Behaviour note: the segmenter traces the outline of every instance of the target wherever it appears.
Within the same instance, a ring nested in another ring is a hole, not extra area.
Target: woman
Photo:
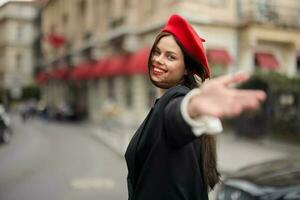
[[[150,81],[160,89],[160,97],[150,111],[148,115],[133,137],[128,147],[125,155],[128,168],[128,188],[130,200],[186,200],[203,200],[208,199],[208,191],[214,187],[219,180],[219,175],[216,164],[216,147],[215,140],[213,135],[222,131],[222,126],[218,117],[234,116],[247,109],[255,109],[265,97],[264,93],[260,91],[246,91],[234,89],[229,85],[242,82],[248,78],[244,75],[226,76],[209,81],[202,85],[200,90],[197,82],[202,81],[210,77],[210,70],[202,43],[204,39],[200,38],[189,23],[179,15],[173,15],[156,39],[151,50],[148,63]]]

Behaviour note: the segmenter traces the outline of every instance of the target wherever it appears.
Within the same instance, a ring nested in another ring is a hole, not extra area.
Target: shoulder
[[[183,97],[191,90],[188,87],[180,85],[179,85],[168,89],[164,95],[160,98],[160,102],[168,102],[175,98],[182,97]]]
[[[156,108],[160,108],[165,107],[168,103],[174,99],[175,99],[179,97],[183,97],[191,90],[188,87],[180,85],[176,86],[175,86],[168,89],[163,96],[156,101],[155,106]]]
[[[178,85],[173,87],[169,89],[168,89],[164,96],[172,95],[172,96],[174,95],[183,96],[187,94],[190,90],[188,87],[182,85]]]

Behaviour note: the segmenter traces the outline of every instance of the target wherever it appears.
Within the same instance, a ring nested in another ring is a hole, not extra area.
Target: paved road
[[[25,124],[20,123],[18,120],[14,120],[14,136],[11,144],[0,147],[0,200],[91,200],[95,199],[112,200],[118,200],[127,199],[126,182],[126,166],[122,155],[128,139],[127,137],[123,138],[116,131],[112,132],[105,131],[99,127],[88,124],[79,124],[49,123],[39,120],[32,120]],[[232,172],[239,168],[252,164],[287,156],[294,152],[299,152],[299,148],[294,148],[289,144],[279,143],[275,143],[269,140],[263,141],[254,141],[236,138],[233,134],[227,134],[225,133],[218,136],[218,150],[219,166],[222,172]],[[211,199],[214,199],[214,193],[211,193]]]
[[[126,166],[123,158],[119,156],[103,145],[99,139],[89,133],[94,131],[85,126],[59,123],[48,123],[44,121],[36,120],[32,120],[23,124],[16,118],[14,118],[14,134],[10,145],[0,145],[0,200],[78,200],[82,199],[87,200],[99,199],[108,200],[116,200],[127,199],[126,182]]]

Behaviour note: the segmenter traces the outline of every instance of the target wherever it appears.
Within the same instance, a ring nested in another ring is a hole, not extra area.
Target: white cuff
[[[188,111],[188,104],[190,100],[193,96],[198,94],[201,93],[201,89],[197,88],[192,90],[183,98],[181,105],[181,113],[186,123],[190,125],[195,136],[200,136],[205,133],[208,134],[218,134],[222,132],[223,128],[220,119],[216,117],[206,115],[195,118],[194,119],[189,116]]]

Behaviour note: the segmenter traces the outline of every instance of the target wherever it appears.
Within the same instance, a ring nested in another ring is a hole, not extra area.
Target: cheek
[[[179,76],[183,76],[184,75],[186,70],[185,69],[185,65],[181,63],[177,63],[174,67],[174,71],[173,69],[174,73],[175,73]]]
[[[171,77],[173,77],[172,79],[180,80],[184,77],[185,73],[185,69],[181,67],[180,68],[176,67],[178,68],[175,68],[171,71],[170,72]]]

